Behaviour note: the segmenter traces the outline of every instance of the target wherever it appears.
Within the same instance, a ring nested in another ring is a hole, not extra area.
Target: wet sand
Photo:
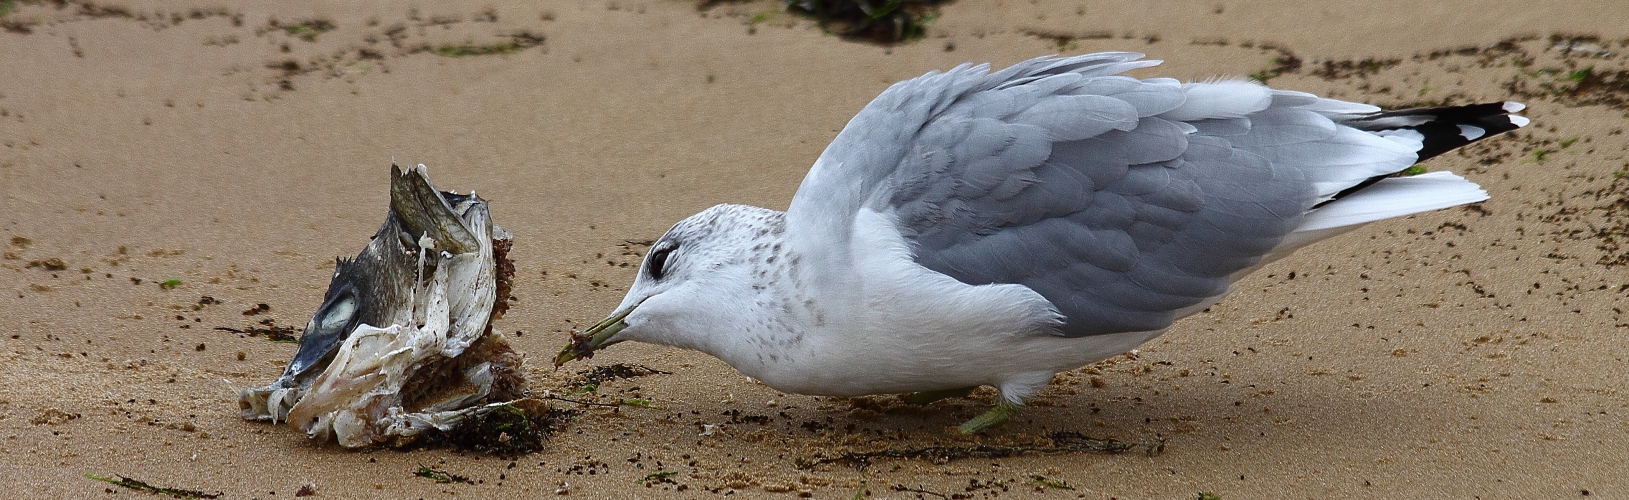
[[[535,4],[374,2],[352,6],[318,2],[13,4],[0,30],[0,276],[0,472],[17,498],[149,497],[85,477],[115,475],[233,498],[287,498],[311,484],[319,498],[779,496],[906,498],[1191,498],[1209,491],[1223,498],[1562,498],[1629,494],[1629,395],[1625,394],[1629,290],[1629,193],[1624,9],[1587,2],[1534,2],[1173,4],[966,0],[945,6],[923,40],[891,48],[842,40],[768,2],[724,3],[703,11],[687,1],[589,0]],[[647,243],[680,218],[720,202],[784,209],[808,166],[851,115],[890,83],[971,60],[1002,65],[1043,54],[1142,51],[1167,64],[1134,74],[1189,79],[1257,74],[1277,86],[1386,105],[1524,100],[1535,125],[1429,162],[1483,184],[1491,201],[1373,225],[1307,249],[1244,280],[1233,295],[1134,353],[1060,375],[1018,419],[977,438],[953,437],[946,429],[984,410],[991,391],[919,409],[883,396],[854,399],[786,395],[754,383],[704,354],[627,344],[554,372],[547,362],[572,330],[601,319],[622,297]],[[579,413],[538,453],[507,459],[445,449],[351,451],[312,445],[290,428],[239,420],[234,389],[262,385],[280,372],[295,346],[221,329],[302,326],[322,295],[336,256],[355,255],[383,218],[390,160],[426,164],[439,188],[478,191],[515,238],[516,302],[498,325],[529,358],[533,392],[571,393],[592,365],[631,364],[668,372],[606,381],[574,398],[603,402],[643,398],[653,406],[593,407],[554,402]],[[1125,453],[1030,453],[989,458],[995,447],[1056,447],[1062,430],[1129,444]],[[445,484],[413,474],[423,465],[469,479]],[[889,449],[907,456],[842,460]]]

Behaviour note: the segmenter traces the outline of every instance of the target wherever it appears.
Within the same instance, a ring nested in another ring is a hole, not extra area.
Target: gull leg
[[[958,426],[958,430],[964,434],[975,434],[1006,421],[1018,413],[1023,407],[1024,399],[1049,383],[1054,374],[1048,370],[1017,374],[998,384],[1000,395],[992,409]]]
[[[956,427],[962,434],[976,434],[990,427],[1006,421],[1018,413],[1023,406],[1021,403],[1013,402],[1000,397],[994,407],[990,410]]]
[[[901,395],[901,400],[906,403],[914,405],[926,405],[939,400],[965,396],[977,389],[977,386],[953,389],[930,391],[922,391]]]

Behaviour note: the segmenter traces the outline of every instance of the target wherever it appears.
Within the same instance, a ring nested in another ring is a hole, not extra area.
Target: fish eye
[[[332,331],[342,327],[348,323],[356,313],[357,307],[357,300],[355,294],[347,290],[344,296],[335,301],[322,311],[322,317],[317,321],[319,330],[326,331]]]
[[[673,250],[677,249],[678,245],[675,244],[661,247],[651,252],[646,264],[646,268],[651,278],[659,280],[663,277],[668,257]]]

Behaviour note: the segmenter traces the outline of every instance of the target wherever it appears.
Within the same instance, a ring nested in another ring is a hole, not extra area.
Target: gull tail
[[[1302,222],[1263,262],[1269,262],[1314,242],[1343,233],[1370,222],[1487,200],[1488,194],[1480,186],[1451,172],[1442,171],[1410,176],[1377,176],[1339,192],[1332,199],[1317,206],[1308,212]],[[1525,126],[1530,122],[1527,118],[1513,114],[1525,108],[1522,103],[1504,102],[1452,107],[1422,108],[1333,117],[1339,123],[1409,145],[1417,144],[1418,161],[1423,161],[1476,141]]]

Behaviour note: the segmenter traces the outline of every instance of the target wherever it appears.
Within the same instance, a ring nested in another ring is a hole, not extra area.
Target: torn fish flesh
[[[428,429],[448,431],[465,419],[524,395],[523,355],[513,350],[500,332],[493,331],[490,323],[505,312],[514,268],[507,257],[512,236],[492,222],[485,199],[435,190],[423,165],[404,171],[393,163],[389,216],[356,259],[339,259],[323,302],[308,322],[297,349],[281,376],[268,386],[239,391],[243,419],[286,422],[320,443],[335,440],[343,446],[404,445]]]

